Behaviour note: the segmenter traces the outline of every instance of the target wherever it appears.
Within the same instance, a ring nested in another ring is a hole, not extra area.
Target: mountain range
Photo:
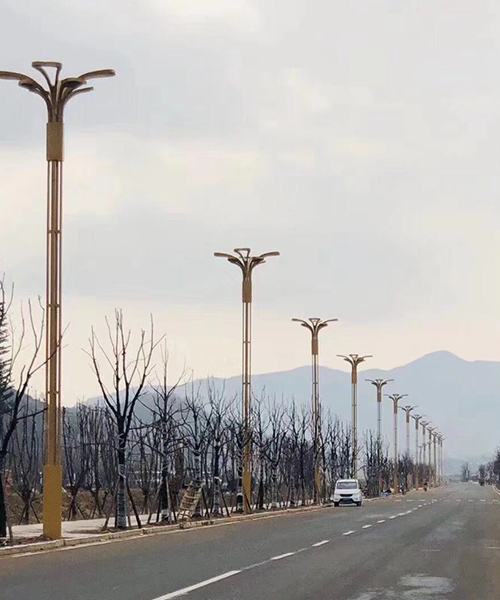
[[[466,361],[447,351],[438,351],[426,355],[405,365],[390,370],[372,369],[360,370],[358,374],[358,426],[360,432],[376,428],[376,389],[364,379],[382,378],[395,380],[384,388],[384,393],[409,394],[401,403],[416,405],[415,413],[422,414],[446,436],[446,472],[458,472],[461,461],[468,460],[473,470],[478,463],[490,460],[500,441],[500,362],[490,361]],[[252,379],[253,393],[259,397],[262,393],[289,401],[293,398],[299,403],[309,403],[311,399],[311,367],[303,366],[292,370],[272,373],[254,374]],[[351,407],[350,372],[322,366],[320,370],[320,393],[323,409],[331,411],[344,421],[349,421]],[[387,442],[392,441],[392,401],[384,396],[383,407],[383,433]],[[230,397],[240,394],[241,376],[236,376],[225,379],[213,378],[215,387],[225,386],[226,394]],[[399,421],[399,448],[404,449],[406,445],[404,414],[401,410]],[[414,452],[414,420],[411,421],[411,451]],[[88,402],[98,402],[103,400],[96,398]],[[147,393],[144,402],[148,403]]]

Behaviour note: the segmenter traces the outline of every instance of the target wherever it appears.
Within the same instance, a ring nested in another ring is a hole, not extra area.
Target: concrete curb
[[[76,547],[80,545],[93,545],[123,539],[140,538],[145,535],[157,535],[177,532],[181,530],[187,530],[200,527],[226,525],[233,523],[274,518],[284,516],[318,511],[333,507],[333,504],[325,504],[318,506],[310,506],[281,509],[246,515],[237,515],[215,519],[211,518],[193,522],[185,522],[177,524],[161,526],[148,526],[138,529],[98,534],[75,538],[64,538],[60,540],[36,542],[29,544],[22,544],[8,547],[0,548],[0,558],[15,555],[50,551],[68,547]],[[382,500],[382,498],[364,499],[364,502],[374,502]]]

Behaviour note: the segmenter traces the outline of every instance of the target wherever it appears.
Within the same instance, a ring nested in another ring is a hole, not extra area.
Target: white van
[[[362,505],[363,498],[358,479],[339,479],[336,483],[333,498],[334,504],[337,508],[341,503],[352,504],[356,504],[358,507]]]

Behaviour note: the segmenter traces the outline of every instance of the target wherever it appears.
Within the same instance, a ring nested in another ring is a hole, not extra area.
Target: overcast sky
[[[61,60],[66,77],[99,68],[116,68],[116,79],[95,81],[95,92],[76,99],[67,107],[64,216],[64,322],[69,324],[65,353],[64,404],[98,392],[83,351],[92,324],[102,333],[104,315],[123,307],[129,326],[137,332],[153,313],[158,334],[167,333],[174,370],[186,363],[198,377],[236,375],[240,370],[240,273],[212,253],[249,245],[257,253],[278,249],[282,254],[254,272],[254,372],[283,370],[309,363],[307,333],[289,320],[294,317],[340,318],[322,334],[321,363],[344,369],[338,353],[374,354],[370,367],[392,368],[433,350],[447,349],[467,359],[500,359],[499,175],[500,103],[500,3],[496,0],[347,0],[0,0],[0,69],[30,72],[32,60]],[[18,300],[45,293],[45,109],[40,99],[5,80],[0,83],[0,271],[16,284]]]

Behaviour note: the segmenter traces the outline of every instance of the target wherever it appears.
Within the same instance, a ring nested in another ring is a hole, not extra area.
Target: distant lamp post
[[[300,319],[294,318],[291,321],[300,323],[304,327],[311,333],[312,374],[312,398],[313,432],[314,467],[315,477],[314,500],[317,503],[321,497],[321,475],[319,449],[320,416],[321,412],[320,407],[319,384],[319,333],[323,328],[327,327],[329,323],[338,321],[338,319],[329,319],[324,321],[319,318],[309,318],[308,321]]]
[[[398,404],[401,399],[408,396],[407,394],[390,394],[392,395],[387,395],[393,402],[394,435],[394,458],[393,479],[394,491],[396,494],[399,486],[398,475]]]
[[[433,432],[437,430],[436,429],[435,427],[427,427],[428,437],[428,460],[429,476],[429,480],[433,471],[432,450],[432,438]]]
[[[445,437],[441,434],[439,437],[439,453],[440,475],[440,483],[443,484],[445,480],[444,467],[444,443]]]
[[[412,414],[411,415],[415,422],[415,486],[417,490],[419,486],[419,462],[421,462],[419,459],[419,424],[420,420],[425,416],[423,415]]]
[[[359,364],[372,357],[372,355],[361,356],[357,354],[351,354],[347,355],[336,355],[341,358],[342,358],[351,365],[351,384],[352,416],[351,420],[352,448],[353,455],[352,462],[352,471],[351,475],[353,478],[357,478],[358,468],[358,444],[357,421],[357,369]]]
[[[251,443],[250,426],[251,404],[251,317],[252,295],[252,274],[254,269],[265,262],[267,257],[279,256],[280,252],[269,252],[256,256],[250,256],[251,248],[236,248],[233,254],[217,252],[213,256],[225,258],[240,269],[242,274],[242,301],[243,313],[242,317],[243,323],[242,348],[242,404],[243,438],[243,456],[239,466],[237,501],[237,512],[251,513]]]
[[[46,159],[48,163],[47,182],[47,255],[46,296],[46,365],[45,396],[47,407],[46,434],[46,453],[43,482],[43,534],[50,539],[59,539],[62,534],[61,512],[62,508],[61,424],[61,347],[62,331],[61,298],[62,294],[61,281],[62,184],[64,109],[69,100],[78,95],[91,91],[93,87],[84,87],[90,79],[114,76],[115,72],[111,69],[88,72],[76,77],[60,79],[62,64],[58,62],[46,62],[36,61],[31,64],[43,77],[45,86],[29,76],[16,72],[0,71],[0,79],[17,81],[19,86],[42,97],[47,109],[48,119],[46,131]],[[52,69],[54,73],[53,78],[48,74],[47,69]]]
[[[406,452],[409,457],[410,455],[410,419],[411,413],[417,406],[407,405],[399,408],[405,413],[406,419]]]
[[[434,479],[435,485],[439,485],[439,475],[437,457],[437,444],[439,433],[440,432],[434,431],[433,434],[433,453],[434,475]]]
[[[377,462],[379,494],[381,493],[382,489],[381,457],[382,439],[382,393],[383,387],[389,383],[395,381],[392,379],[383,380],[385,379],[366,379],[365,381],[369,382],[376,387],[377,393]]]

